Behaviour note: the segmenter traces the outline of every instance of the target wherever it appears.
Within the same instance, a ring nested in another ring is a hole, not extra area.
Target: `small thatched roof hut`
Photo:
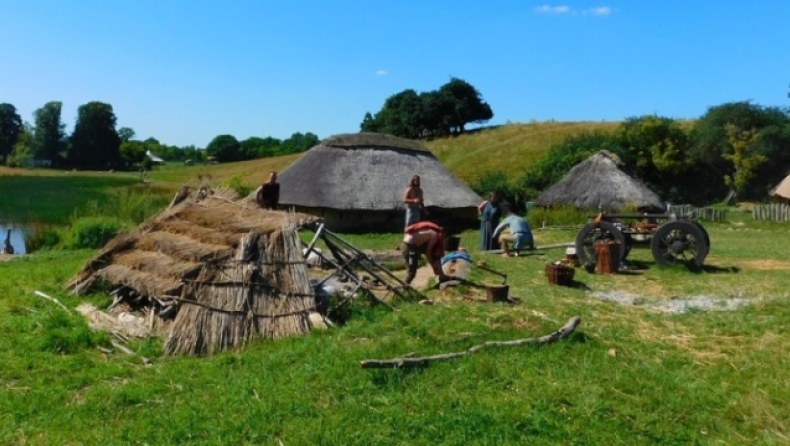
[[[142,224],[132,232],[117,236],[95,255],[66,285],[75,294],[85,293],[102,283],[117,294],[179,307],[165,345],[166,354],[204,354],[228,348],[240,347],[254,337],[276,337],[307,332],[311,327],[309,314],[315,307],[314,295],[309,281],[297,231],[299,225],[317,219],[308,215],[262,210],[251,200],[236,201],[233,191],[219,191],[208,196],[190,195],[177,197],[181,201]]]
[[[377,133],[334,135],[312,148],[279,175],[281,187],[280,205],[294,207],[297,211],[314,214],[324,218],[328,226],[340,231],[366,230],[377,231],[402,229],[405,209],[402,199],[412,175],[420,175],[428,217],[446,226],[460,228],[477,225],[476,207],[482,199],[464,183],[447,170],[435,156],[425,148],[421,142]]]
[[[547,207],[559,205],[571,206],[581,209],[601,209],[607,211],[618,211],[634,205],[641,212],[663,212],[667,209],[660,197],[628,172],[617,155],[604,150],[593,155],[575,166],[559,181],[541,193],[534,205]]]
[[[790,175],[788,175],[775,187],[770,191],[770,196],[778,199],[782,201],[790,201]]]

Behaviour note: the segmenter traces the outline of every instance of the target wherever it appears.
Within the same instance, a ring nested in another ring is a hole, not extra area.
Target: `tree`
[[[240,145],[237,139],[231,135],[226,134],[216,136],[209,144],[206,149],[207,156],[212,156],[219,162],[226,162],[237,161],[241,159],[241,154]]]
[[[283,154],[300,153],[308,150],[319,143],[319,138],[314,134],[310,132],[304,134],[297,132],[287,139],[282,142],[280,150],[278,154]]]
[[[459,133],[465,132],[465,125],[471,123],[481,123],[493,118],[493,113],[491,107],[481,99],[481,95],[475,87],[463,80],[456,78],[451,78],[451,80],[439,89],[439,94],[448,100],[451,108],[449,116],[449,125]]]
[[[118,135],[122,142],[126,142],[131,140],[135,137],[135,132],[132,128],[128,127],[122,127],[118,129]]]
[[[116,117],[110,104],[95,101],[79,106],[76,125],[70,139],[70,145],[68,156],[70,162],[77,167],[92,169],[99,169],[114,168],[121,164],[120,146],[121,140],[116,130]]]
[[[139,141],[132,140],[130,141],[122,141],[120,147],[120,154],[124,161],[129,165],[136,164],[142,162],[145,157],[146,151],[146,143]]]
[[[732,190],[736,196],[747,187],[755,176],[758,168],[767,161],[767,158],[753,149],[758,139],[758,132],[754,129],[744,131],[733,124],[727,124],[725,128],[728,142],[732,149],[732,153],[728,153],[723,155],[725,159],[732,162],[734,171],[733,173],[725,176],[724,181]]]
[[[65,148],[66,137],[65,132],[65,125],[61,120],[62,103],[58,101],[52,101],[47,103],[41,108],[37,109],[34,113],[35,120],[33,142],[32,146],[35,158],[41,160],[47,160],[56,166],[62,158],[61,154]]]
[[[768,189],[786,175],[787,166],[790,162],[790,153],[787,149],[790,144],[790,118],[785,110],[775,107],[764,107],[745,101],[724,104],[712,107],[697,121],[691,133],[691,145],[689,153],[694,166],[696,191],[705,202],[723,198],[730,188],[727,184],[725,178],[733,175],[733,162],[724,156],[733,154],[733,146],[728,139],[727,126],[732,125],[741,132],[756,131],[757,135],[752,143],[751,152],[759,153],[771,161],[757,165],[754,179],[741,192],[741,198],[763,198]]]
[[[33,167],[33,151],[32,147],[33,139],[33,134],[32,129],[29,124],[25,123],[23,126],[12,151],[6,158],[6,164],[10,167]]]
[[[0,158],[4,158],[10,154],[14,148],[14,146],[17,142],[19,137],[23,130],[23,124],[21,118],[16,109],[12,104],[6,103],[0,104]]]

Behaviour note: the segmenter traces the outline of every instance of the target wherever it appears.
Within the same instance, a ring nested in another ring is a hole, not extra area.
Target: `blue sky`
[[[133,127],[139,139],[154,137],[167,144],[205,147],[216,134],[232,134],[241,140],[253,136],[286,138],[293,133],[310,131],[322,138],[333,134],[358,131],[365,112],[377,112],[387,97],[410,87],[420,92],[437,89],[454,75],[476,86],[496,114],[489,124],[536,121],[619,120],[648,113],[677,118],[697,118],[711,106],[744,99],[766,106],[789,106],[790,46],[786,42],[790,0],[665,0],[569,1],[550,3],[543,1],[347,0],[237,1],[177,0],[74,0],[70,1],[0,0],[0,102],[13,103],[24,120],[33,122],[32,112],[52,100],[63,101],[63,121],[71,132],[79,105],[95,100],[112,104],[120,126]]]

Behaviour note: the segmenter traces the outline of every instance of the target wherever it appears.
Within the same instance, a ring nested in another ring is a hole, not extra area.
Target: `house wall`
[[[390,232],[399,232],[404,229],[405,211],[401,210],[382,211],[338,210],[322,208],[297,207],[291,207],[296,211],[322,217],[327,228],[333,231],[354,233],[369,232],[375,233]],[[455,233],[468,229],[474,229],[480,227],[476,208],[445,209],[435,208],[429,208],[424,219],[431,220],[444,227],[448,232]]]

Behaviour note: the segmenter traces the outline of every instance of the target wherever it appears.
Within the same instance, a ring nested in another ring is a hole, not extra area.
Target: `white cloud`
[[[535,8],[536,11],[540,13],[553,14],[563,14],[567,13],[571,11],[570,7],[564,5],[556,6],[542,5]]]
[[[601,6],[599,7],[591,8],[586,11],[587,13],[598,16],[607,16],[611,14],[611,8],[607,6]]]
[[[571,7],[564,5],[550,6],[552,5],[542,5],[535,8],[536,12],[544,14],[578,14],[600,16],[607,16],[611,14],[612,10],[610,6],[599,6],[581,11],[572,9]]]
[[[388,75],[388,71],[384,69],[380,69],[375,72],[376,76],[386,76]]]

